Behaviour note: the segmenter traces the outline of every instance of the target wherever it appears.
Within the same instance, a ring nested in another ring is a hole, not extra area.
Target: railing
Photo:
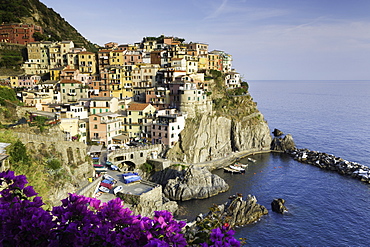
[[[113,119],[103,120],[102,118],[101,123],[108,123],[119,122],[122,120],[118,119]]]

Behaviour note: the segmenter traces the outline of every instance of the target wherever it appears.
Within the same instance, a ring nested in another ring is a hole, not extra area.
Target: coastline
[[[348,161],[336,156],[325,153],[310,150],[306,149],[297,149],[281,151],[276,150],[272,150],[269,148],[264,148],[260,149],[251,149],[243,151],[234,152],[222,158],[217,159],[198,163],[181,163],[188,166],[194,165],[200,167],[206,167],[210,171],[223,168],[240,160],[251,155],[265,153],[284,153],[288,154],[291,158],[300,162],[300,163],[313,165],[322,169],[334,171],[341,175],[345,175],[359,180],[362,182],[370,184],[370,167],[354,162]]]
[[[208,161],[197,163],[182,163],[182,164],[190,166],[191,165],[195,165],[201,167],[205,167],[209,169],[211,171],[213,170],[222,168],[227,166],[237,161],[250,155],[265,153],[277,152],[282,153],[282,151],[275,151],[268,148],[256,149],[258,148],[254,149],[251,149],[243,151],[235,152],[218,159]]]

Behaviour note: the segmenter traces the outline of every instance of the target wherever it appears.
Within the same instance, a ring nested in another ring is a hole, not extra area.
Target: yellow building
[[[87,74],[92,75],[97,73],[97,67],[96,54],[91,52],[85,51],[81,51],[83,52],[78,53],[78,57],[79,71],[83,74]]]
[[[126,115],[124,118],[124,122],[123,131],[127,133],[129,137],[141,138],[142,137],[150,137],[151,127],[152,121],[156,108],[150,104],[144,103],[136,103],[132,102],[134,103],[129,103],[126,111]]]
[[[111,50],[109,54],[109,65],[114,66],[122,66],[124,62],[124,58],[123,51],[117,50]]]
[[[206,55],[199,55],[198,58],[198,71],[204,71],[208,69],[208,63],[209,65],[208,56]]]
[[[126,67],[120,66],[110,66],[112,67],[106,69],[108,73],[104,73],[103,76],[109,78],[104,78],[105,82],[109,84],[110,96],[115,97],[122,99],[128,97],[133,97],[132,85],[131,81],[126,79],[130,79],[130,76],[126,76],[129,72],[130,71],[126,71]]]

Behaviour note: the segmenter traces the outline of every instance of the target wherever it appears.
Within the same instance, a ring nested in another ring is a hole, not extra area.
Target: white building
[[[169,147],[173,147],[179,140],[179,136],[180,132],[184,129],[185,123],[186,115],[180,113],[176,113],[176,109],[168,109],[164,110],[161,110],[157,112],[156,119],[152,125],[152,144],[164,144]]]

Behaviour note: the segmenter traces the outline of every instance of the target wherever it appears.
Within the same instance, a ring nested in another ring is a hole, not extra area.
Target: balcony
[[[109,119],[105,120],[103,119],[102,118],[101,123],[109,124],[108,123],[120,122],[122,120],[118,119]]]
[[[66,95],[71,96],[76,96],[78,94],[74,93],[71,93],[71,92]]]
[[[101,141],[101,137],[97,136],[93,136],[91,139],[91,141]]]

